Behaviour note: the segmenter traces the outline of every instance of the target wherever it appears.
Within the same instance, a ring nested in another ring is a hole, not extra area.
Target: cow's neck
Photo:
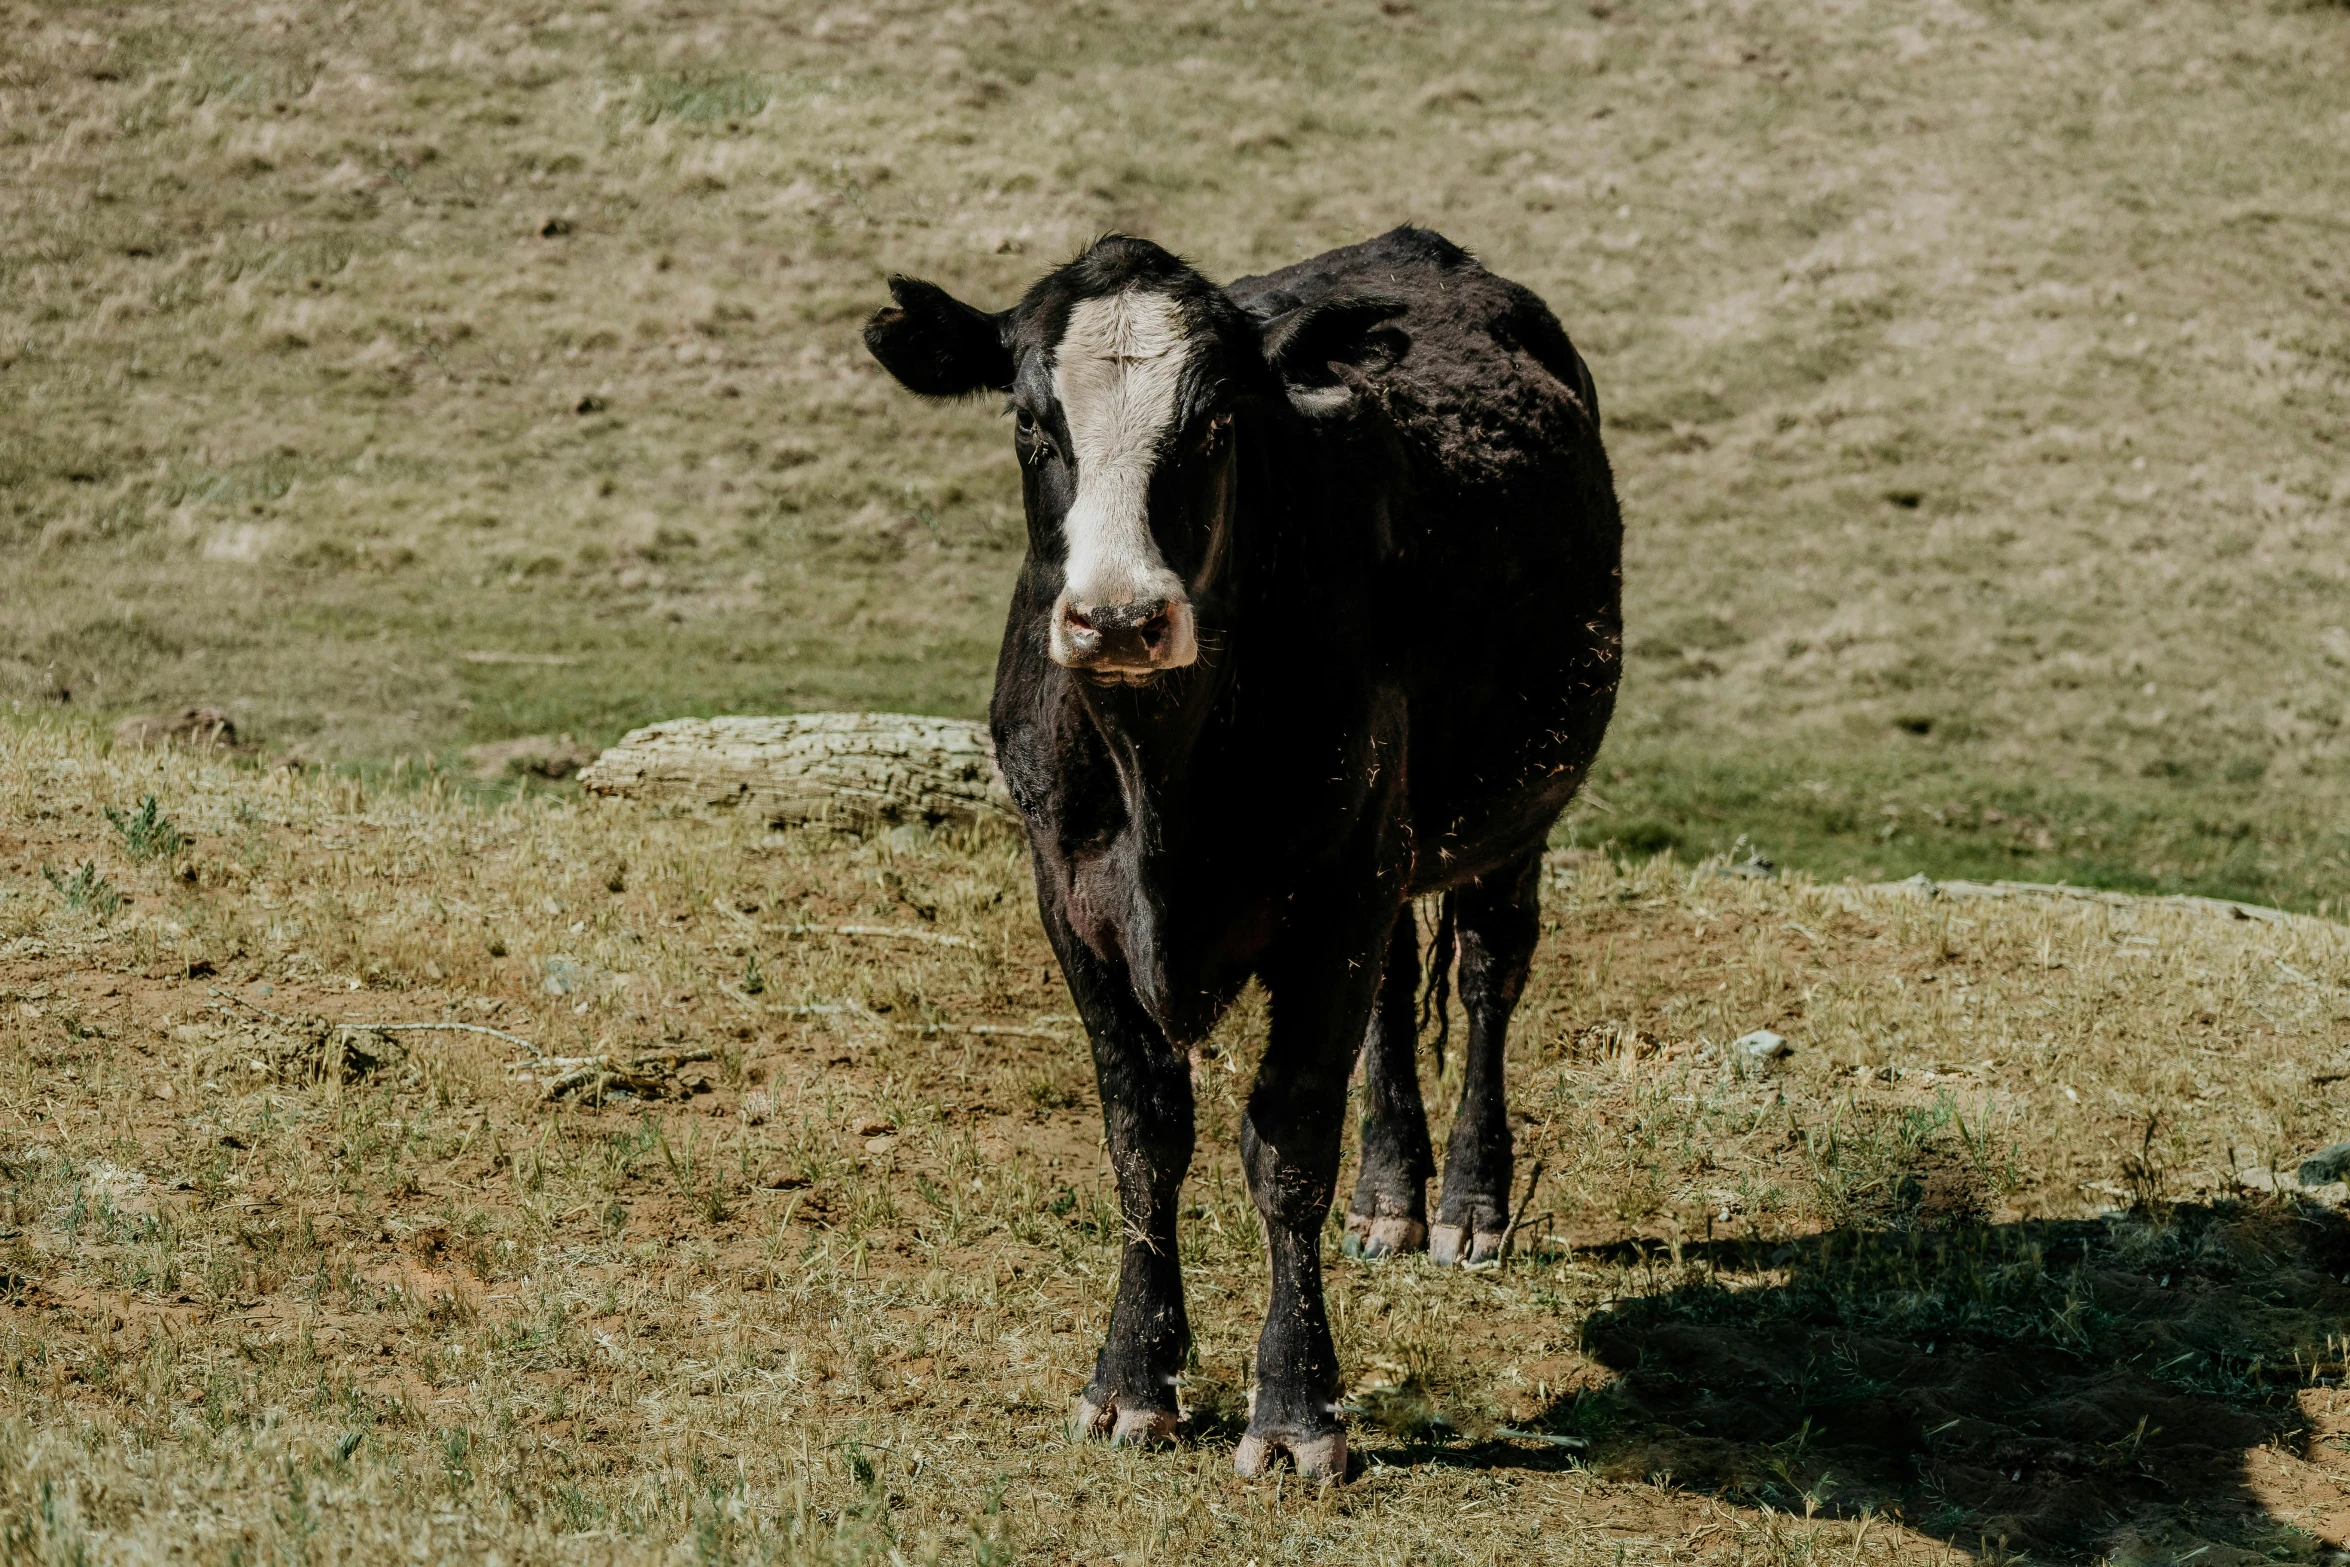
[[[1129,820],[1146,855],[1176,848],[1185,838],[1193,787],[1199,778],[1203,740],[1229,696],[1234,674],[1230,660],[1240,651],[1231,645],[1227,628],[1201,627],[1219,645],[1190,668],[1162,678],[1150,687],[1096,687],[1079,682],[1080,699],[1103,738],[1117,773]]]

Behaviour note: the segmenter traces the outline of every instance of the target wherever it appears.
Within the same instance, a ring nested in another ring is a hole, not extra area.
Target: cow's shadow
[[[1601,1385],[1552,1401],[1531,1428],[1425,1455],[1435,1461],[1550,1467],[1572,1455],[1595,1468],[1797,1512],[1891,1516],[1965,1550],[1998,1556],[2345,1561],[2326,1541],[2350,1515],[2350,1439],[2329,1414],[2350,1350],[2350,1223],[2328,1209],[2251,1198],[2076,1222],[1964,1223],[1885,1233],[1836,1232],[1785,1245],[1716,1243],[1686,1248],[1682,1266],[1653,1291],[1618,1300],[1585,1321],[1583,1351],[1612,1375]],[[2253,1472],[2264,1443],[2295,1456],[2300,1495],[2271,1506]]]

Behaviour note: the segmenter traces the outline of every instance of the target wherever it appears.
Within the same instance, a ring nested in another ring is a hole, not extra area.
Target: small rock
[[[1732,1042],[1731,1049],[1751,1060],[1768,1061],[1781,1059],[1792,1054],[1794,1047],[1787,1039],[1773,1031],[1764,1029],[1751,1032]]]
[[[865,1151],[874,1155],[885,1154],[897,1146],[899,1139],[893,1135],[880,1135],[869,1138],[864,1144]]]
[[[2297,1173],[2300,1184],[2306,1188],[2341,1181],[2350,1175],[2350,1141],[2343,1141],[2327,1147],[2302,1162]]]
[[[128,749],[160,749],[174,746],[195,749],[235,750],[239,745],[235,723],[225,711],[212,707],[195,706],[180,710],[133,716],[118,723],[113,733],[116,746]]]

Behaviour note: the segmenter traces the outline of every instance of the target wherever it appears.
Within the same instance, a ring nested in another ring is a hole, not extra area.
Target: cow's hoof
[[[1173,1411],[1147,1407],[1119,1407],[1114,1398],[1108,1405],[1098,1405],[1086,1398],[1081,1398],[1071,1422],[1071,1435],[1077,1438],[1105,1439],[1113,1445],[1156,1445],[1174,1441],[1180,1418]]]
[[[1270,1471],[1278,1455],[1287,1452],[1300,1478],[1341,1485],[1347,1479],[1348,1451],[1346,1435],[1343,1430],[1310,1437],[1244,1434],[1234,1452],[1234,1471],[1243,1479],[1259,1478]]]
[[[1413,1218],[1351,1214],[1347,1217],[1341,1251],[1349,1257],[1365,1260],[1376,1260],[1387,1256],[1426,1250],[1429,1245],[1429,1232],[1426,1223]]]
[[[1506,1236],[1506,1231],[1472,1231],[1464,1226],[1439,1223],[1430,1229],[1428,1244],[1431,1260],[1441,1266],[1471,1266],[1499,1260]]]

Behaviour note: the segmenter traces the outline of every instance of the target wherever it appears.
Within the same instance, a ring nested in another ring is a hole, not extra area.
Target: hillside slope
[[[553,12],[398,0],[357,11],[9,3],[0,28],[0,526],[17,569],[0,598],[0,679],[16,701],[102,715],[210,700],[274,744],[369,765],[542,731],[595,739],[679,714],[842,707],[975,714],[1022,536],[1008,438],[983,407],[921,407],[886,384],[855,336],[895,269],[998,303],[1106,228],[1142,231],[1234,276],[1418,219],[1549,297],[1595,365],[1628,509],[1629,682],[1581,841],[1704,855],[1738,842],[1830,875],[2017,874],[2337,907],[2343,895],[2350,487],[2350,12],[2306,3],[1560,4],[1193,3],[762,8],[722,0]]]

